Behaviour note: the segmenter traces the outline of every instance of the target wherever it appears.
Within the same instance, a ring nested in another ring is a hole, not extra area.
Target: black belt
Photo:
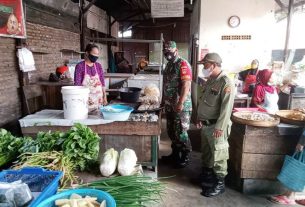
[[[218,119],[208,119],[210,120],[206,120],[202,121],[202,124],[206,126],[210,126],[211,125],[216,124],[217,120]]]

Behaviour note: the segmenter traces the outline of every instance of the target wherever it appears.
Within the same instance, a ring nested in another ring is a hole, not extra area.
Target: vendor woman
[[[98,59],[100,51],[97,45],[93,44],[87,44],[85,51],[85,60],[77,64],[75,69],[74,84],[78,86],[85,86],[89,87],[90,91],[89,96],[89,109],[97,109],[101,105],[107,105],[107,100],[105,88],[105,83],[103,70],[100,63],[96,62]]]
[[[258,108],[271,114],[275,114],[275,112],[279,110],[278,107],[278,102],[279,98],[276,87],[274,86],[273,85],[271,77],[272,77],[272,70],[266,69],[259,71],[257,77],[257,83],[254,89],[252,99],[251,106],[254,107],[258,107]]]
[[[243,81],[243,87],[242,92],[250,95],[251,96],[256,83],[256,77],[259,70],[258,71],[259,61],[256,59],[254,59],[251,63],[251,68],[243,71],[239,72],[239,80]]]

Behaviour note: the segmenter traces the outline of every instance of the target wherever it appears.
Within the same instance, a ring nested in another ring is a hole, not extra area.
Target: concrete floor
[[[159,172],[158,176],[161,177],[176,176],[174,177],[163,181],[167,183],[167,194],[164,199],[164,202],[154,206],[171,207],[217,207],[278,207],[282,205],[273,204],[265,198],[269,195],[245,195],[237,191],[227,187],[225,193],[217,197],[211,198],[207,198],[200,195],[201,190],[200,187],[190,182],[191,178],[196,178],[200,173],[201,166],[200,165],[200,152],[198,152],[199,147],[195,139],[201,139],[198,137],[191,137],[193,144],[193,150],[198,150],[191,153],[191,161],[190,165],[183,169],[173,169],[170,167],[165,165],[159,164]],[[170,142],[165,132],[165,125],[163,122],[163,126],[160,144],[160,152],[159,156],[166,155],[170,153]],[[299,206],[298,204],[293,206]]]

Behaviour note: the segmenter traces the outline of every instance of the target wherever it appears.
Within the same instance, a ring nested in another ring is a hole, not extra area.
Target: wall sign
[[[151,12],[152,18],[157,18],[176,17],[184,17],[184,0],[151,0]]]
[[[0,0],[0,36],[3,36],[17,38],[25,38],[26,36],[25,25],[22,0]]]

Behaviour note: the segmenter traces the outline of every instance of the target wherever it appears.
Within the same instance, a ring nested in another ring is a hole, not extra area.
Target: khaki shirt
[[[225,131],[231,122],[230,119],[234,102],[234,85],[224,72],[221,72],[217,78],[211,78],[203,85],[205,86],[200,86],[200,89],[198,93],[198,108],[197,112],[198,120],[202,120],[217,119],[217,122],[214,128]]]

